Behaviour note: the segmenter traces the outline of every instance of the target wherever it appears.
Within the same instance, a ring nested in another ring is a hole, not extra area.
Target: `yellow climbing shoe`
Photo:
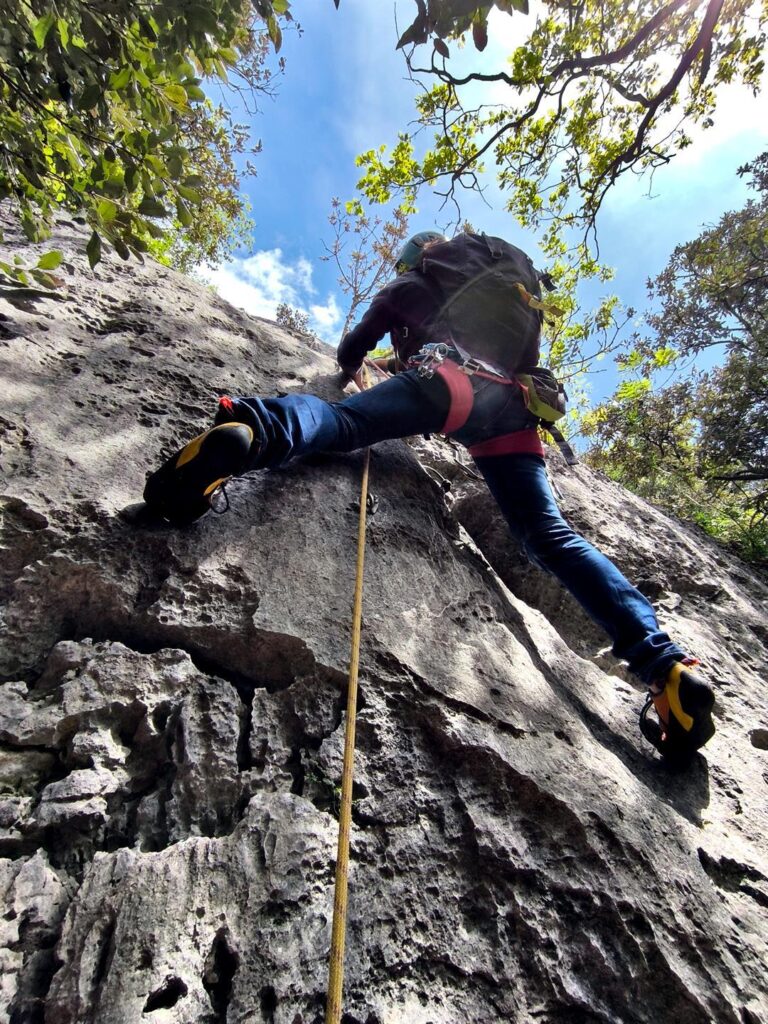
[[[143,497],[150,511],[176,526],[187,526],[211,510],[214,494],[233,476],[238,475],[246,469],[253,439],[253,430],[247,425],[237,421],[216,426],[195,438],[178,451],[147,479]]]
[[[681,764],[689,762],[697,750],[703,746],[715,733],[712,711],[715,698],[712,688],[691,670],[692,666],[698,664],[694,659],[685,659],[672,665],[665,679],[652,686],[640,715],[640,727],[644,736],[667,760]],[[647,718],[652,707],[655,711],[659,721]]]

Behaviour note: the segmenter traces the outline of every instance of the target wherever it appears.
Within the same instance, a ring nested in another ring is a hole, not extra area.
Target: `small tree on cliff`
[[[358,201],[344,204],[337,198],[331,201],[331,213],[328,218],[333,231],[332,242],[325,244],[326,254],[320,259],[333,262],[338,270],[338,283],[350,299],[341,334],[342,338],[353,324],[360,306],[370,300],[392,275],[397,256],[408,233],[408,217],[401,209],[395,209],[390,220],[366,214]]]

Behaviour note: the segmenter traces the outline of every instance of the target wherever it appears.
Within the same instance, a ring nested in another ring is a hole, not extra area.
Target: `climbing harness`
[[[357,558],[352,619],[352,633],[346,714],[346,722],[334,897],[334,905],[325,1024],[339,1024],[341,1019],[347,908],[348,874],[356,723],[359,662],[360,653],[366,518],[367,511],[375,511],[368,499],[368,485],[370,461],[370,447],[365,451],[360,500]],[[370,386],[369,370],[363,365],[364,390]]]
[[[470,380],[473,375],[500,384],[518,387],[522,393],[525,404],[540,426],[551,435],[569,466],[579,462],[573,450],[554,421],[564,415],[567,397],[562,386],[551,372],[543,367],[519,376],[507,377],[475,358],[466,358],[448,343],[429,343],[409,359],[408,366],[416,368],[420,378],[427,380],[438,374],[447,386],[450,396],[450,409],[441,433],[450,434],[462,428],[471,414],[474,401],[474,392]],[[543,456],[544,449],[534,429],[524,429],[486,441],[469,449],[470,455],[482,457],[505,454],[533,454]]]

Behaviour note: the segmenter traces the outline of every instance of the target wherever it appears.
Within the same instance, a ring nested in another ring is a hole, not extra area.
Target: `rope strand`
[[[366,448],[361,489],[356,574],[352,619],[352,633],[346,716],[346,723],[334,899],[334,908],[325,1024],[339,1024],[341,1018],[346,927],[349,859],[357,701],[361,632],[364,558],[370,450]],[[364,390],[369,387],[369,374],[364,364],[363,369]]]

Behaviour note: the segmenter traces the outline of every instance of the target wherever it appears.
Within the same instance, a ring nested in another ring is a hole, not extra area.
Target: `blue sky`
[[[255,159],[259,175],[246,183],[256,225],[250,249],[239,252],[234,261],[206,275],[223,297],[257,315],[273,317],[276,303],[284,301],[307,312],[318,336],[335,345],[347,307],[332,265],[320,259],[332,235],[327,221],[332,197],[352,198],[359,171],[354,162],[359,152],[393,141],[413,117],[414,86],[406,80],[402,55],[395,50],[398,14],[401,32],[412,16],[413,0],[382,3],[378,0],[343,0],[337,12],[331,0],[312,0],[292,5],[304,32],[286,31],[282,52],[287,64],[274,99],[265,99],[253,124],[254,135],[263,141],[263,152]],[[608,197],[598,223],[602,261],[614,267],[617,275],[607,288],[640,311],[646,304],[645,281],[663,268],[674,246],[693,237],[725,211],[743,205],[749,191],[735,170],[768,146],[768,103],[735,85],[723,93],[713,129],[694,133],[694,144],[650,180],[624,179]],[[461,211],[477,228],[509,238],[538,258],[537,241],[518,226],[491,182],[488,193],[493,209],[469,194]],[[455,58],[460,65],[483,63],[483,70],[497,70],[531,20],[497,13],[492,16],[491,43],[481,56],[470,46]],[[435,198],[425,193],[419,199],[420,216],[412,219],[413,230],[446,224]],[[595,292],[585,293],[584,301],[594,301]]]

